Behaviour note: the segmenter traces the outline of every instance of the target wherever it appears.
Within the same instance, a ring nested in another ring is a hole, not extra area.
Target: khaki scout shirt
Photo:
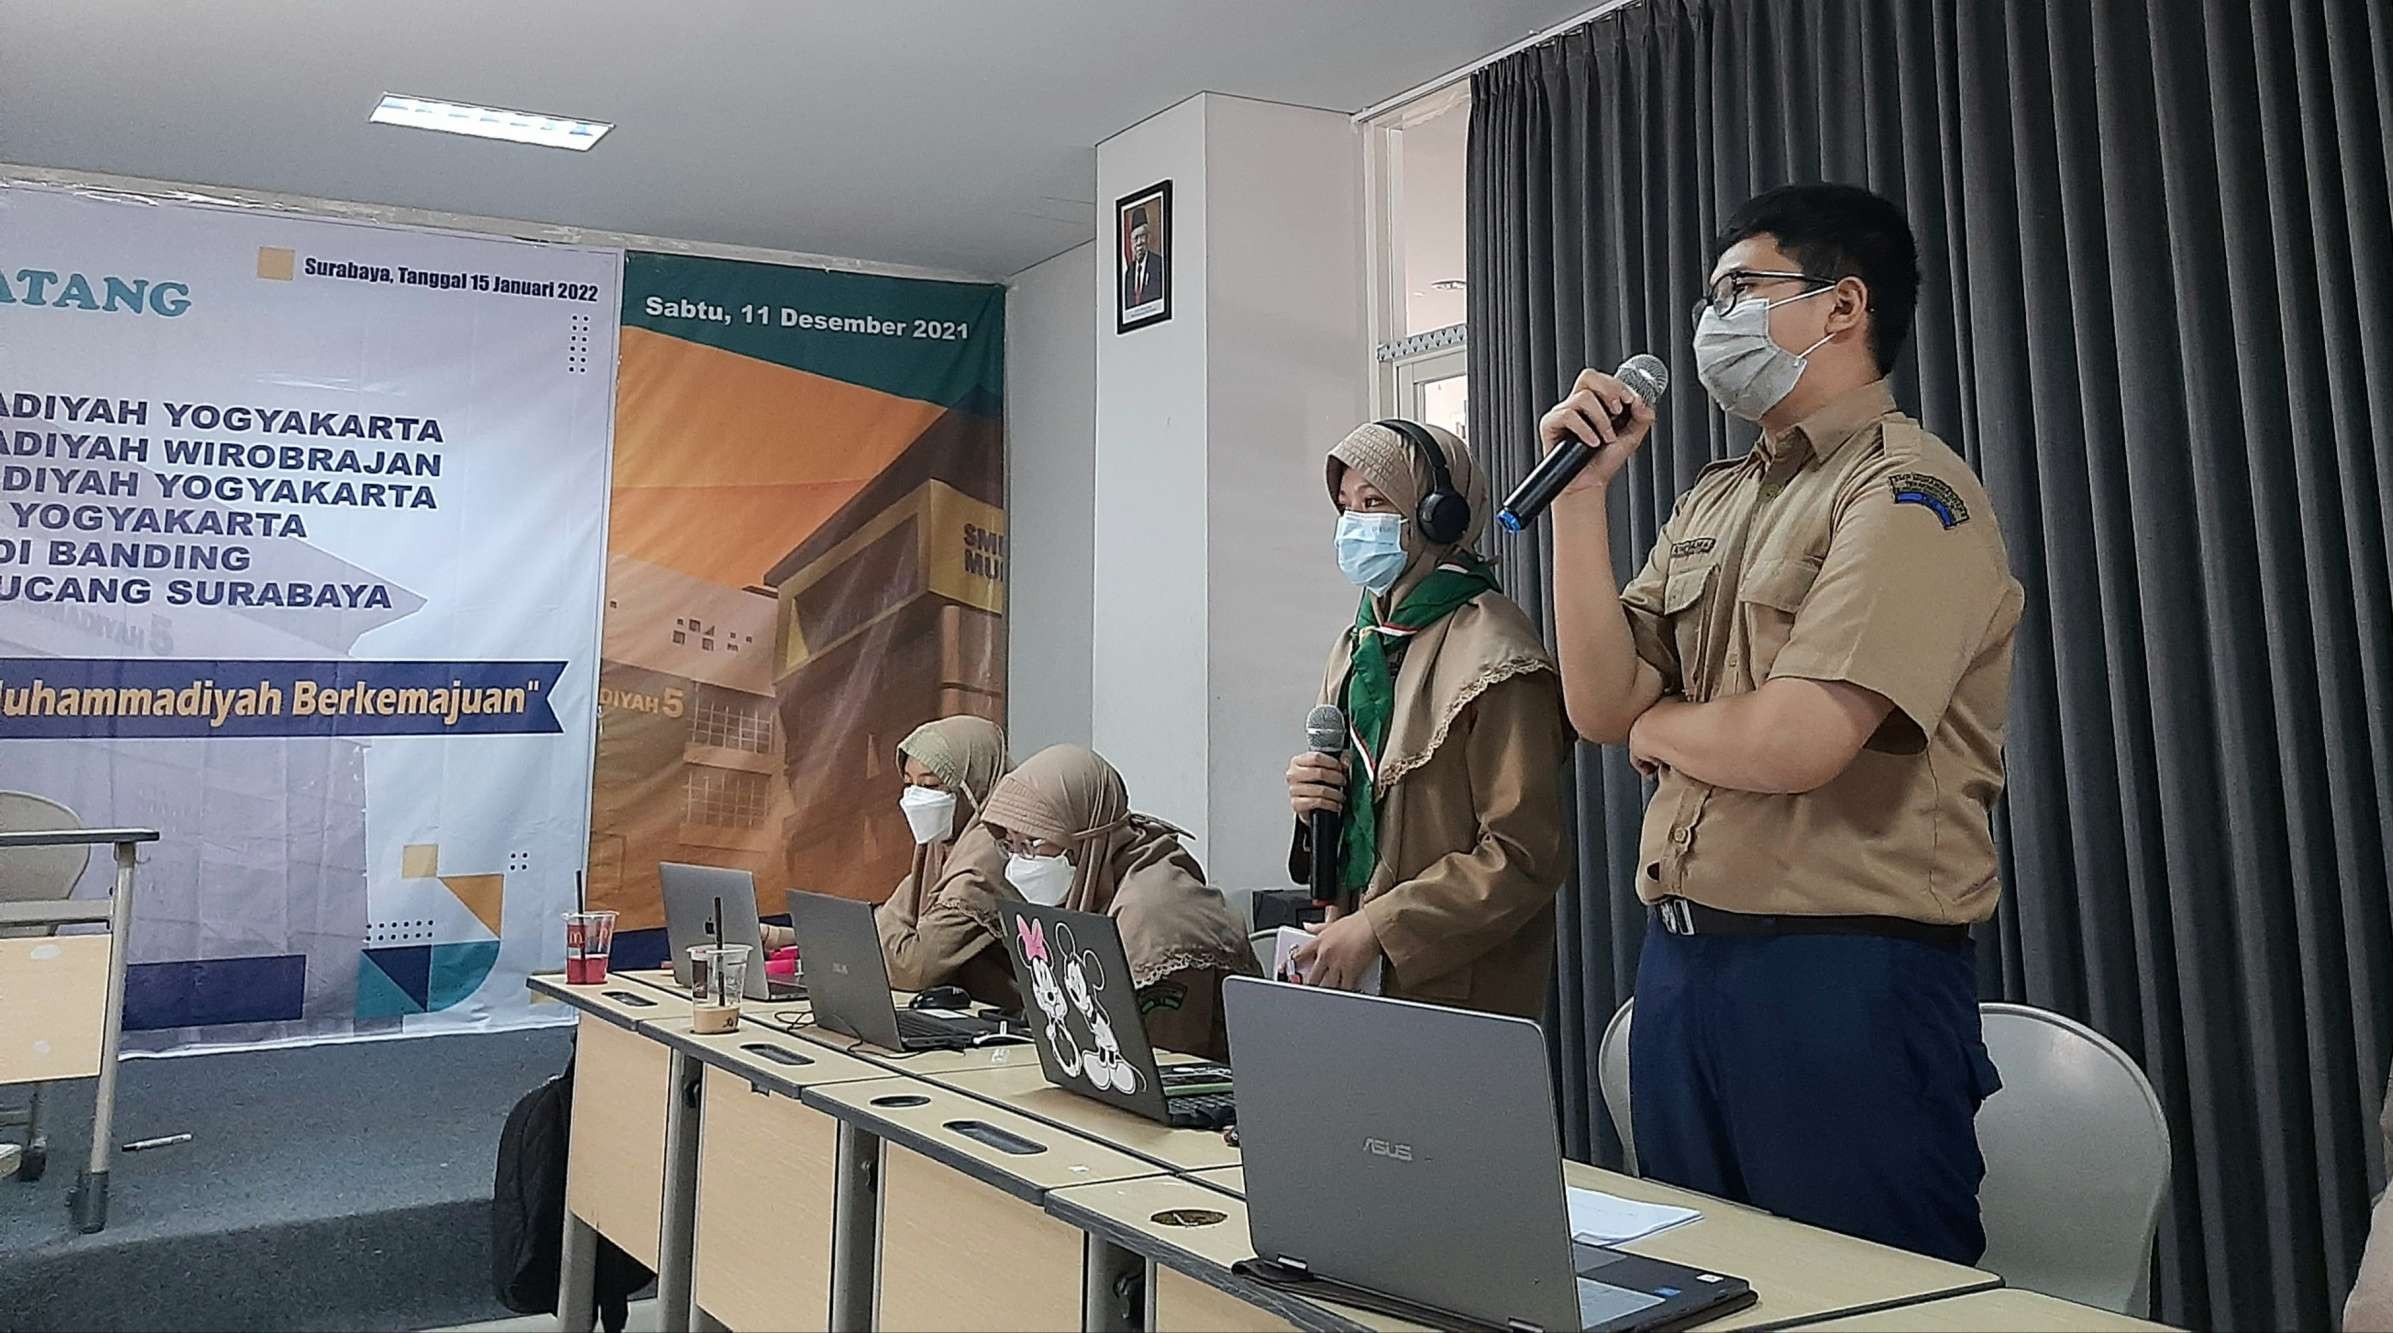
[[[2023,599],[1986,493],[1961,457],[1897,408],[1883,380],[1848,393],[1743,458],[1708,467],[1678,503],[1643,570],[1621,593],[1640,655],[1660,671],[1666,689],[1699,704],[1751,691],[1775,676],[1847,682],[1889,699],[1894,709],[1845,772],[1808,794],[1763,794],[1714,787],[1666,769],[1644,823],[1638,887],[1646,902],[1677,895],[1720,910],[1777,915],[1875,915],[1960,924],[1988,919],[2000,892],[1989,815],[2003,782],[2002,749],[2014,634]]]

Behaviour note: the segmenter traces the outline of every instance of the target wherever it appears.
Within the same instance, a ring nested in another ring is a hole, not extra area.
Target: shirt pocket
[[[1673,637],[1682,679],[1682,692],[1693,698],[1693,678],[1700,668],[1702,635],[1709,603],[1707,595],[1716,574],[1717,557],[1705,561],[1674,568],[1665,583],[1661,607],[1667,630]]]
[[[1744,667],[1756,684],[1768,679],[1777,657],[1789,641],[1797,618],[1819,575],[1820,565],[1812,559],[1798,557],[1757,560],[1745,573],[1737,589],[1740,629],[1744,642]]]

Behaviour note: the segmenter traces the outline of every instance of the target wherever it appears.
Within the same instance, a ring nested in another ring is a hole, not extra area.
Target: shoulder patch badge
[[[1967,506],[1954,488],[1942,479],[1928,474],[1903,473],[1891,475],[1888,479],[1895,504],[1916,504],[1931,510],[1947,530],[1967,521],[1970,516]]]
[[[1673,559],[1684,558],[1709,553],[1716,547],[1716,537],[1704,536],[1674,542],[1669,553]]]
[[[1182,982],[1161,981],[1134,993],[1141,1015],[1161,1010],[1180,1010],[1183,1006],[1187,989]]]

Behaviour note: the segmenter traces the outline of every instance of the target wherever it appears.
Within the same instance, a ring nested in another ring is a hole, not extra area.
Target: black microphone
[[[1519,532],[1536,519],[1595,454],[1597,449],[1573,437],[1555,447],[1505,500],[1496,520],[1508,531]],[[1660,402],[1669,382],[1669,370],[1657,357],[1642,352],[1623,362],[1614,375],[1627,389],[1650,406]],[[1630,415],[1625,411],[1612,422],[1616,429],[1626,429]]]
[[[1342,813],[1317,809],[1308,815],[1311,854],[1309,886],[1315,906],[1330,906],[1342,896],[1338,854],[1342,836]],[[1306,725],[1308,747],[1316,753],[1343,761],[1346,748],[1348,725],[1343,711],[1338,706],[1325,704],[1310,710]]]

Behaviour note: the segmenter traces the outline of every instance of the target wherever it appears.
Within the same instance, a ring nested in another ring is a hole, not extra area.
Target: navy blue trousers
[[[1972,949],[1871,936],[1678,937],[1652,924],[1643,946],[1631,1034],[1631,1101],[1639,1166],[1646,1176],[1753,1205],[1786,1217],[1959,1263],[1974,1263],[1986,1248],[1977,1192],[1985,1170],[1973,1124],[1978,1105],[2000,1085],[1980,1034]]]

